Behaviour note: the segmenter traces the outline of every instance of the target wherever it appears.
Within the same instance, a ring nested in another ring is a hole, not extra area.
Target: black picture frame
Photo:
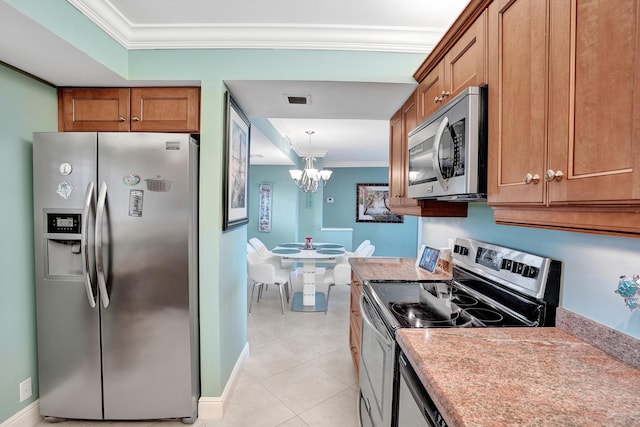
[[[231,94],[227,90],[224,97],[225,107],[224,130],[224,150],[223,203],[224,207],[223,218],[223,230],[227,230],[249,223],[249,194],[248,190],[249,180],[249,161],[251,124]]]
[[[385,223],[404,223],[404,216],[396,214],[390,211],[389,206],[389,187],[388,183],[358,183],[356,186],[356,222]]]

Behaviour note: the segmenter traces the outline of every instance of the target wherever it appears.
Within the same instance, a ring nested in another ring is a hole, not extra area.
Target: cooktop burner
[[[479,299],[476,295],[472,295],[452,281],[379,282],[369,281],[368,286],[380,303],[388,309],[388,320],[392,329],[399,327],[419,328],[440,327],[473,327],[496,326],[526,326],[525,322]]]

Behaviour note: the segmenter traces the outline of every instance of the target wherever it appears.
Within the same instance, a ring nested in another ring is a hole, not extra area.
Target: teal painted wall
[[[384,167],[373,168],[330,168],[334,173],[324,189],[323,210],[324,227],[353,228],[353,248],[357,247],[363,240],[368,239],[376,248],[373,256],[415,257],[418,237],[418,223],[416,217],[404,216],[404,223],[395,223],[389,224],[356,222],[356,183],[379,183],[388,184],[388,168]],[[333,197],[334,203],[330,204],[326,202],[327,197]]]
[[[250,206],[249,223],[247,229],[248,238],[256,237],[263,241],[267,247],[272,248],[280,243],[297,241],[298,203],[298,190],[293,184],[288,172],[289,166],[251,166],[250,171]],[[258,190],[261,183],[272,183],[272,231],[267,233],[258,231],[258,215],[259,205]]]
[[[308,194],[299,192],[292,182],[288,172],[289,166],[251,166],[251,211],[248,229],[248,238],[257,237],[271,248],[282,242],[300,241],[307,236],[313,237],[315,241],[327,241],[330,232],[322,232],[320,228],[349,228],[354,229],[345,247],[350,250],[356,247],[367,238],[376,246],[375,256],[415,257],[418,237],[418,218],[405,216],[404,223],[396,224],[357,223],[355,219],[356,203],[356,183],[388,183],[388,167],[370,168],[330,168],[334,173],[324,188],[316,193]],[[272,233],[258,233],[258,183],[273,183],[273,200]],[[326,197],[334,197],[334,203],[330,204],[326,202]]]
[[[528,251],[557,259],[563,262],[563,280],[561,290],[561,305],[569,310],[640,339],[640,310],[631,311],[624,306],[623,299],[613,291],[617,288],[618,277],[623,274],[629,275],[640,274],[640,239],[608,236],[533,228],[507,226],[494,224],[492,210],[484,203],[474,202],[469,204],[468,218],[461,219],[444,219],[428,218],[421,220],[422,242],[437,247],[447,246],[448,238],[457,237],[468,237]]]
[[[33,401],[38,397],[37,352],[36,341],[33,217],[32,186],[32,132],[37,131],[55,131],[57,127],[57,94],[55,89],[10,69],[0,65],[0,165],[0,180],[3,184],[2,209],[0,224],[0,340],[0,422],[8,418]],[[19,402],[19,383],[30,377],[33,383],[33,397],[22,403]]]

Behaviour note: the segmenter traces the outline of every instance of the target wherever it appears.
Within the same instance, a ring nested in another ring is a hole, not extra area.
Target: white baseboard
[[[219,419],[223,418],[225,410],[228,405],[238,380],[238,377],[249,355],[249,345],[247,342],[236,363],[228,381],[220,397],[200,397],[198,404],[198,418],[209,419]],[[39,400],[36,400],[8,419],[0,424],[0,427],[32,427],[39,423],[43,419],[40,414],[39,409]]]
[[[39,400],[36,400],[8,419],[0,424],[0,427],[33,427],[42,420],[39,410]]]
[[[198,404],[198,419],[219,419],[223,418],[224,414],[237,383],[239,375],[249,355],[249,343],[246,343],[244,348],[236,362],[229,379],[220,397],[200,397]]]

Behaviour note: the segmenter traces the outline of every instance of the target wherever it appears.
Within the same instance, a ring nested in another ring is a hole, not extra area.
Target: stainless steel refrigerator
[[[190,135],[151,133],[84,133],[34,133],[33,145],[34,228],[40,411],[47,420],[59,418],[121,420],[179,418],[188,423],[195,421],[200,390],[199,378],[197,197],[198,167],[198,144]]]

